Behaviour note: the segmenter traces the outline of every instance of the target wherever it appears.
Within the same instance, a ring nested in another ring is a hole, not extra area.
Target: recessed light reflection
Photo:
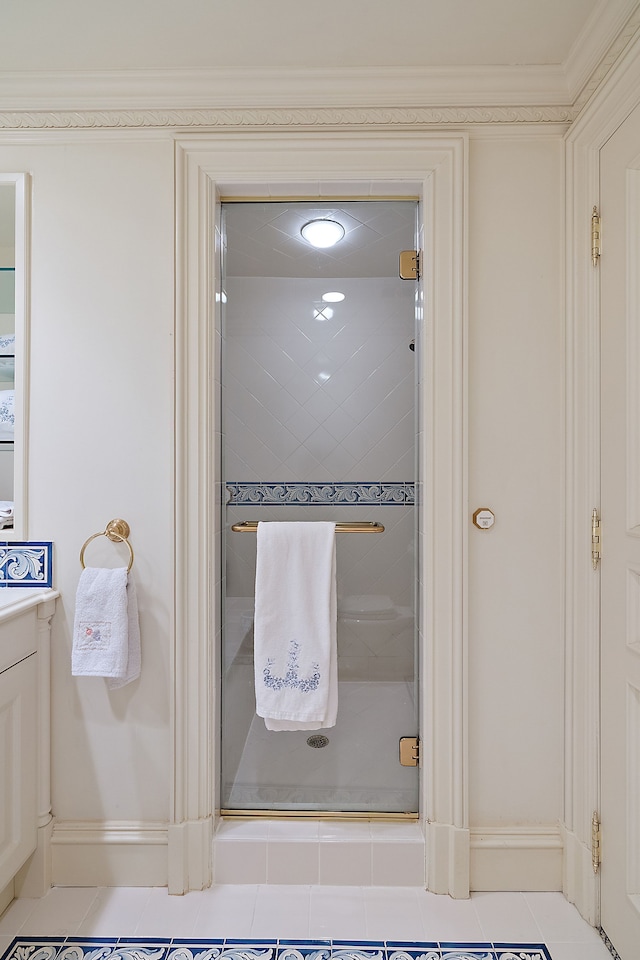
[[[330,291],[322,295],[322,300],[326,302],[333,303],[341,302],[345,299],[345,295],[338,291]]]
[[[328,306],[320,308],[315,308],[313,316],[315,320],[322,321],[326,321],[330,320],[333,316],[334,311],[331,307]]]

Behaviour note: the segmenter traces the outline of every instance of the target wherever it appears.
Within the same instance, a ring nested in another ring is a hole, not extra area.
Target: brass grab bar
[[[381,533],[385,530],[384,525],[377,522],[336,522],[335,526],[336,532],[353,533]],[[230,529],[234,532],[257,532],[258,521],[244,521],[233,525]]]

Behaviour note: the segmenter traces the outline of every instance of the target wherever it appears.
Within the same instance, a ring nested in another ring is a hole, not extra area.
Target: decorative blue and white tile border
[[[359,482],[256,482],[229,481],[226,483],[227,497],[227,505],[263,505],[268,506],[289,505],[347,505],[378,506],[397,505],[406,506],[415,504],[415,482],[383,482],[379,481]]]
[[[53,546],[52,542],[28,542],[6,541],[0,543],[0,587],[52,587],[52,560]]]
[[[544,944],[431,942],[316,940],[173,939],[17,937],[10,945],[1,960],[104,960],[552,960]]]

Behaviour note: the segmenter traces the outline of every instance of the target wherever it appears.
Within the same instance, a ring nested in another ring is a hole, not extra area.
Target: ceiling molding
[[[634,37],[640,33],[640,0],[602,0],[588,21],[564,65],[497,67],[290,69],[267,68],[151,71],[45,72],[0,72],[0,130],[39,130],[228,127],[236,128],[363,127],[389,128],[443,125],[569,125],[585,106]]]
[[[580,91],[574,102],[576,116],[581,112],[614,66],[620,59],[625,51],[640,33],[640,6],[636,4],[636,8],[602,58]]]
[[[574,117],[571,107],[527,107],[455,107],[406,109],[402,108],[365,108],[267,109],[135,110],[29,111],[0,113],[0,129],[20,130],[114,129],[147,127],[181,129],[198,127],[219,128],[331,128],[350,127],[414,128],[423,126],[508,124],[514,126],[525,124],[569,124]]]
[[[270,68],[146,71],[112,71],[84,73],[0,73],[0,110],[34,112],[116,110],[186,110],[201,109],[327,107],[396,107],[481,106],[487,104],[495,106],[560,106],[569,103],[569,92],[563,67],[553,65],[508,67],[342,68],[275,69]]]
[[[570,102],[575,103],[594,75],[609,58],[613,47],[617,44],[621,34],[629,29],[640,11],[638,0],[600,0],[575,41],[563,65],[569,94]]]

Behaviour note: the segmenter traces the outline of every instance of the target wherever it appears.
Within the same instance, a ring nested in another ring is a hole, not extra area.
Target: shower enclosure
[[[222,450],[226,501],[225,566],[223,608],[221,790],[222,812],[412,815],[418,810],[418,770],[399,763],[399,738],[418,736],[417,655],[415,612],[417,380],[416,321],[417,283],[398,279],[399,252],[416,247],[417,201],[393,200],[222,202],[223,255]],[[339,719],[334,727],[318,731],[271,732],[255,713],[253,661],[253,600],[256,551],[256,533],[231,531],[234,524],[265,520],[372,521],[384,525],[384,533],[337,533]],[[315,247],[302,237],[301,228],[314,219],[339,223],[342,236],[332,247]]]

